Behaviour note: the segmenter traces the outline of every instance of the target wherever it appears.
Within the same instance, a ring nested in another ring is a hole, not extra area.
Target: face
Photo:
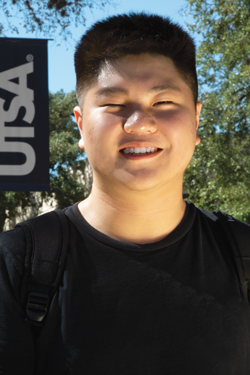
[[[172,186],[182,185],[184,172],[193,154],[195,147],[199,142],[196,132],[198,127],[201,103],[194,104],[191,89],[181,78],[171,59],[160,55],[152,55],[147,54],[136,56],[129,55],[113,62],[107,62],[100,71],[97,81],[89,88],[86,94],[82,111],[77,106],[74,111],[81,135],[80,147],[85,149],[90,163],[93,169],[93,181],[96,186],[106,191],[118,188],[119,189],[139,191],[157,191]]]

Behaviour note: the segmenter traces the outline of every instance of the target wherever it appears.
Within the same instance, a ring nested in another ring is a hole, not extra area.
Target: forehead
[[[142,54],[140,55],[127,55],[121,58],[113,60],[108,60],[103,63],[96,78],[84,92],[83,109],[86,101],[101,100],[104,96],[108,97],[111,95],[132,95],[134,99],[140,95],[153,95],[167,90],[179,95],[185,96],[187,100],[193,100],[193,94],[190,87],[180,74],[171,59],[162,55],[154,54]]]
[[[101,86],[106,86],[106,84],[114,81],[118,82],[142,82],[152,80],[158,80],[167,79],[173,82],[176,80],[180,80],[181,78],[173,62],[170,58],[160,55],[142,54],[140,55],[127,55],[119,59],[104,62],[100,68],[100,69],[96,83]]]

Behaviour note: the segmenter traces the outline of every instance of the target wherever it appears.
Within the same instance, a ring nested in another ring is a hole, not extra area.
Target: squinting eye
[[[171,101],[163,101],[155,103],[156,105],[159,104],[173,104],[173,102]]]
[[[118,106],[125,107],[124,105],[120,104],[112,104],[108,103],[108,104],[103,105],[106,106],[112,106],[110,107],[114,106]]]

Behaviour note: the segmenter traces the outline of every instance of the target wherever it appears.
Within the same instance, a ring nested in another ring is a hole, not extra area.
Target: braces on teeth
[[[152,147],[146,147],[148,148],[142,147],[144,148],[126,148],[122,151],[127,154],[129,153],[136,154],[152,153],[157,150],[156,148]]]

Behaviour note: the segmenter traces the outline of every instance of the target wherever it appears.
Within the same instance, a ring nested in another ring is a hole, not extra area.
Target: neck
[[[186,205],[182,197],[182,186],[178,189],[174,189],[157,195],[143,192],[132,192],[129,197],[118,194],[109,194],[93,185],[91,193],[88,198],[81,202],[78,207],[85,220],[96,229],[112,238],[124,241],[142,244],[151,243],[159,241],[165,237],[175,229],[181,221],[185,213]]]

